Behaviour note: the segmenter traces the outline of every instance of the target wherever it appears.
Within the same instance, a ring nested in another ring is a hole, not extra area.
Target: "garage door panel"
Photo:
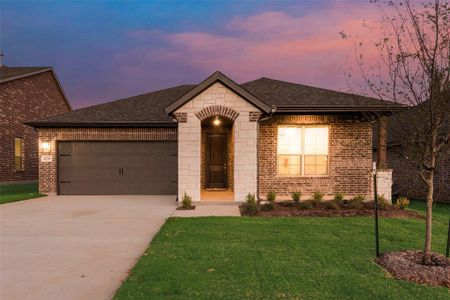
[[[177,147],[176,142],[59,142],[58,147],[58,170],[59,194],[177,194],[177,166],[176,159]]]

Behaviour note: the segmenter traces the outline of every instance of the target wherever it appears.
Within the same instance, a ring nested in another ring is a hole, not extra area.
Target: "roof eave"
[[[341,113],[350,112],[397,112],[406,110],[408,108],[399,106],[397,107],[373,106],[360,107],[348,106],[277,106],[274,113],[298,113],[327,112],[332,113],[332,112],[336,113],[337,112]]]
[[[75,128],[73,127],[80,128],[91,128],[93,127],[100,128],[127,127],[125,128],[148,127],[177,127],[177,121],[171,122],[36,122],[30,121],[32,122],[25,122],[26,125],[36,128]]]
[[[50,68],[47,68],[31,72],[18,75],[1,79],[0,78],[0,83],[2,83],[18,79],[35,75],[45,72],[50,71],[52,71],[52,68],[48,67]]]

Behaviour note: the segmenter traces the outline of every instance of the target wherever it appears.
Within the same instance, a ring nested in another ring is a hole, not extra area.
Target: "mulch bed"
[[[290,217],[288,216],[305,217],[313,216],[320,217],[342,217],[365,216],[374,216],[373,202],[364,203],[364,207],[358,209],[345,206],[334,209],[327,209],[323,203],[318,207],[311,208],[302,210],[293,203],[291,202],[277,202],[273,211],[259,210],[255,216],[280,217]],[[408,210],[403,210],[393,205],[391,205],[383,209],[379,209],[379,216],[391,218],[408,218],[425,219],[425,216],[417,212]],[[243,211],[240,206],[241,215],[246,215]]]
[[[421,264],[422,258],[422,251],[415,251],[403,250],[405,251],[392,252],[388,252],[382,255],[378,258],[375,261],[380,265],[396,279],[411,281],[416,283],[434,286],[442,286],[450,288],[450,260],[444,256],[436,253],[432,253],[432,260],[433,264],[429,266]]]
[[[177,210],[194,210],[196,206],[192,206],[186,207],[180,206],[175,209]]]

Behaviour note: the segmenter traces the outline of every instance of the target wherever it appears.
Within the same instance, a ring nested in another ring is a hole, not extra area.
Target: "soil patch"
[[[392,252],[388,252],[382,255],[378,258],[375,261],[394,277],[394,278],[432,286],[442,286],[450,288],[450,260],[444,256],[437,253],[432,253],[432,260],[433,264],[428,266],[421,264],[422,258],[422,251],[415,251],[403,250],[405,251]]]
[[[304,216],[331,217],[342,217],[365,216],[373,216],[374,214],[373,202],[364,203],[364,205],[360,208],[355,208],[344,205],[333,209],[327,208],[327,206],[324,202],[316,207],[301,209],[301,207],[291,202],[280,202],[275,204],[274,210],[265,210],[263,204],[262,209],[259,209],[255,216],[280,217],[296,216],[300,217]],[[391,218],[408,218],[425,219],[425,216],[415,211],[405,210],[399,208],[393,205],[389,205],[383,209],[379,209],[379,216]],[[241,205],[240,207],[241,215],[246,215],[243,210]]]
[[[175,210],[194,210],[195,208],[195,206],[191,206],[187,207],[180,206]]]

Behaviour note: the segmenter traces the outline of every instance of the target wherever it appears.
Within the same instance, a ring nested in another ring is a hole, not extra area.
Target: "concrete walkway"
[[[158,232],[165,219],[171,215],[176,207],[175,196],[49,196],[47,197],[0,205],[1,244],[0,269],[0,299],[110,299],[135,263],[147,247],[154,234]]]
[[[222,205],[213,203],[203,204],[198,204],[194,203],[193,205],[196,205],[196,208],[193,210],[175,210],[172,215],[172,217],[194,217],[217,216],[240,216],[240,213],[238,205],[233,203],[232,205],[227,203],[228,204]]]

